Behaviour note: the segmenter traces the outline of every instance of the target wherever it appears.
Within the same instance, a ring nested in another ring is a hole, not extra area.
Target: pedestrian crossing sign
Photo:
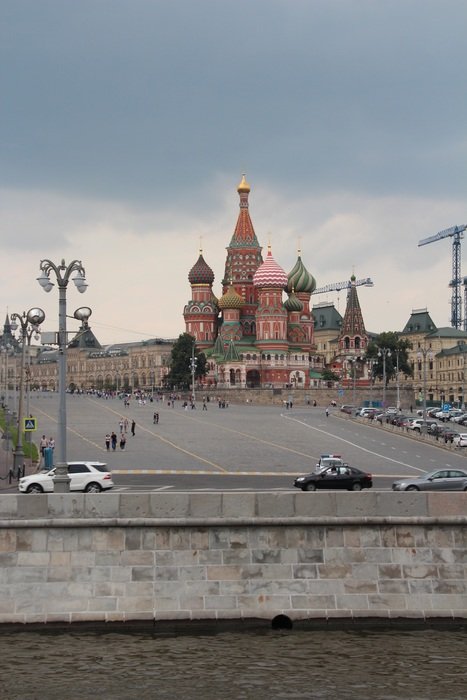
[[[34,417],[24,418],[24,431],[26,432],[31,431],[35,431],[37,428],[37,419]]]

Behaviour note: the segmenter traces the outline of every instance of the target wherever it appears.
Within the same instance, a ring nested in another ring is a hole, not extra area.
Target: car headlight
[[[305,480],[304,477],[299,477],[295,480],[298,482],[304,481]]]

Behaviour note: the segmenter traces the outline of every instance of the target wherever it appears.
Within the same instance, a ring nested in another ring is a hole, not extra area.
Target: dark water
[[[463,700],[467,698],[467,633],[463,631],[443,631],[426,629],[422,631],[374,631],[370,632],[316,631],[281,631],[221,633],[215,635],[155,637],[142,633],[125,634],[81,632],[51,635],[32,632],[0,633],[0,700],[97,700],[137,698],[212,700],[224,699],[253,700],[301,700],[305,698],[359,700]]]

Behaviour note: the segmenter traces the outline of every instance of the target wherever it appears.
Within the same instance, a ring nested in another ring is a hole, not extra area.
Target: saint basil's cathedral
[[[220,387],[309,388],[315,350],[314,337],[314,320],[310,304],[312,294],[316,288],[316,280],[302,262],[300,252],[292,270],[287,274],[274,259],[269,245],[265,260],[249,214],[249,201],[250,187],[243,176],[237,189],[240,199],[238,220],[227,251],[221,298],[217,299],[213,291],[214,273],[203,257],[202,251],[188,275],[192,299],[183,307],[186,332],[194,337],[197,349],[205,354],[209,370],[204,383]],[[364,352],[368,341],[356,293],[355,285],[351,285],[341,331],[337,343],[334,367],[343,366],[347,355]],[[284,291],[288,298],[283,301]]]

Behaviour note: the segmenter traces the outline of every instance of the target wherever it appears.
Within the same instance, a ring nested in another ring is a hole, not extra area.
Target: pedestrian
[[[121,433],[120,440],[120,449],[123,450],[125,449],[126,442],[126,438],[124,433]]]
[[[119,432],[122,433],[123,433],[124,426],[124,422],[122,417],[119,422]]]
[[[207,405],[205,401],[203,403],[203,411],[207,411]]]
[[[154,414],[155,424],[158,424],[159,422],[159,413],[157,412]]]
[[[55,441],[53,437],[50,437],[48,443],[48,447],[53,450],[55,447]]]
[[[39,447],[40,445],[40,453],[43,458],[44,455],[44,450],[47,446],[48,448],[48,443],[47,439],[45,435],[43,435],[40,440]]]
[[[326,417],[329,417],[329,409],[327,406],[325,412]]]
[[[131,432],[132,436],[135,436],[135,430],[136,424],[134,419],[132,419],[131,426]]]
[[[111,442],[112,450],[114,451],[116,450],[117,440],[117,436],[115,432],[112,432],[111,437]]]
[[[108,432],[105,437],[105,443],[107,451],[109,451],[110,450],[111,436]]]
[[[156,422],[156,416],[158,415],[155,411],[153,414],[153,424],[156,424],[157,420]]]
[[[125,416],[124,423],[124,432],[126,433],[128,432],[128,428],[129,422],[127,418]]]

